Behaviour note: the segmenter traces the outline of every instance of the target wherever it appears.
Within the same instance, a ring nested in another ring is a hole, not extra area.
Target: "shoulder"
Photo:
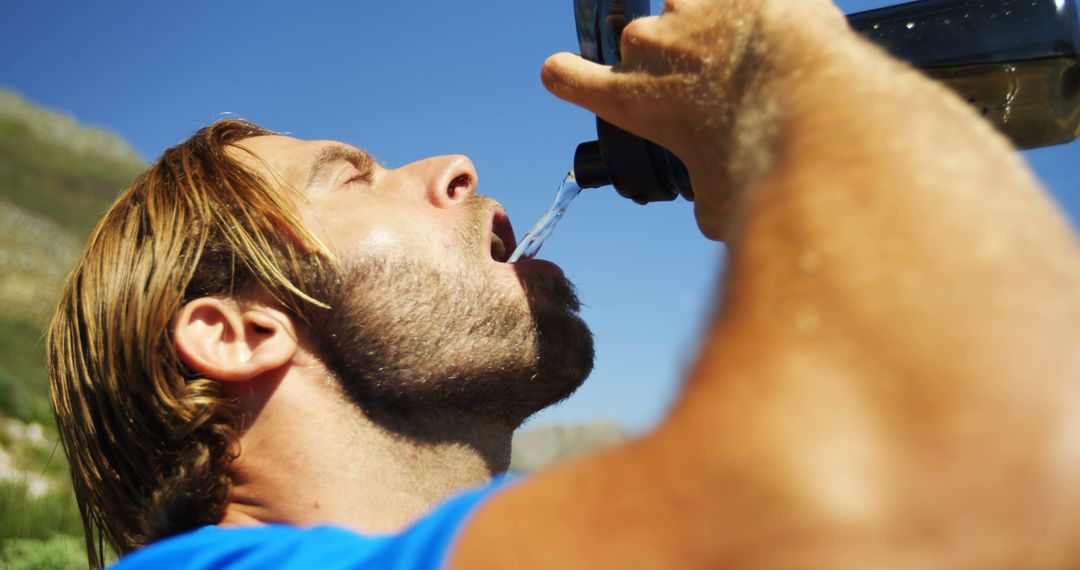
[[[487,485],[467,491],[445,502],[401,534],[372,536],[362,535],[339,527],[323,526],[304,528],[282,525],[271,525],[252,527],[206,527],[152,544],[121,559],[111,570],[160,570],[171,569],[202,570],[221,569],[238,570],[274,568],[283,570],[309,568],[342,569],[382,568],[403,569],[441,567],[460,529],[477,506],[508,483],[507,479],[499,479]]]

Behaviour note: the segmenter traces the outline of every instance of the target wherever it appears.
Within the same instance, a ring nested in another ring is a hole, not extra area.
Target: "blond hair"
[[[97,226],[69,278],[48,331],[47,347],[52,398],[83,521],[91,567],[102,566],[105,541],[121,555],[163,537],[221,521],[232,484],[226,471],[235,454],[239,428],[232,405],[215,382],[188,371],[173,346],[171,324],[185,301],[208,295],[242,296],[255,290],[272,295],[287,310],[300,317],[319,303],[304,292],[325,263],[325,250],[291,212],[284,197],[237,159],[238,140],[272,133],[242,120],[223,120],[201,130],[185,142],[167,150],[160,159],[125,190]]]

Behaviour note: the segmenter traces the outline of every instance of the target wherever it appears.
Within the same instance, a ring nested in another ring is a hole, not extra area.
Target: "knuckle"
[[[648,18],[639,18],[627,24],[621,33],[620,43],[620,47],[623,59],[631,58],[642,51],[647,49],[656,47],[658,39],[655,32],[653,17]]]
[[[639,43],[642,41],[642,19],[637,19],[627,24],[622,30],[620,36],[621,47],[625,49],[626,48]]]
[[[666,13],[673,13],[683,11],[699,9],[703,3],[701,0],[665,0],[663,10]]]
[[[655,36],[655,25],[658,19],[658,16],[648,16],[635,19],[625,25],[621,33],[624,42],[628,37],[636,41],[642,42],[649,41]]]

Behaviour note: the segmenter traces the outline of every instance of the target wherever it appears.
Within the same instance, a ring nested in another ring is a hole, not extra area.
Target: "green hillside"
[[[0,408],[0,412],[20,419],[48,423],[41,334],[66,273],[97,220],[119,192],[145,167],[141,158],[121,139],[105,131],[80,126],[73,118],[35,107],[12,92],[0,90],[0,300]]]
[[[85,567],[80,527],[48,403],[42,335],[62,283],[94,224],[117,195],[145,166],[143,160],[121,139],[105,131],[82,126],[70,117],[33,106],[15,93],[0,89],[0,568],[50,568]]]

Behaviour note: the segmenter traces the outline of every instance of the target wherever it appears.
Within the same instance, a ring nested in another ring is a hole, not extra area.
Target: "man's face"
[[[449,411],[478,414],[513,423],[570,394],[586,377],[592,366],[592,342],[588,330],[575,314],[580,304],[558,267],[543,261],[504,263],[514,246],[513,232],[502,208],[491,199],[475,195],[477,177],[471,162],[463,156],[435,157],[392,170],[384,168],[358,149],[342,143],[264,136],[241,142],[266,164],[256,166],[276,187],[296,189],[288,193],[303,224],[337,256],[343,268],[341,275],[326,276],[317,294],[334,308],[315,313],[311,334],[318,350],[349,396],[370,415],[390,418]]]

